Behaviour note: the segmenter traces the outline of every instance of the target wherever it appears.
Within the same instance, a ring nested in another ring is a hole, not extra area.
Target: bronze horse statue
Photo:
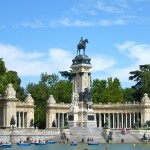
[[[77,45],[77,55],[80,54],[80,50],[83,49],[83,54],[85,54],[86,43],[88,43],[88,39],[86,39],[82,41]]]

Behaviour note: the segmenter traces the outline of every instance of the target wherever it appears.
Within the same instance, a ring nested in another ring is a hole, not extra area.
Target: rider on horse
[[[83,40],[83,37],[81,37],[81,38],[78,45],[77,46],[77,54],[80,54],[80,50],[83,49],[83,54],[85,54],[86,43],[88,43],[88,39]]]
[[[83,45],[84,43],[83,37],[82,36],[79,42],[80,45]]]

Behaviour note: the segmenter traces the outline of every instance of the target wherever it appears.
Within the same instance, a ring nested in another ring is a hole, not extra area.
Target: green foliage
[[[61,75],[62,76],[70,82],[71,82],[73,77],[72,74],[73,76],[72,70],[68,71],[59,71],[59,72]]]
[[[110,102],[114,103],[118,102],[122,102],[124,101],[123,94],[123,89],[122,89],[120,84],[119,79],[115,78],[113,81],[112,78],[108,78],[107,82],[106,80],[98,80],[100,79],[93,80],[92,91],[93,102],[96,103],[106,103]]]
[[[29,94],[30,92],[32,96],[35,101],[35,106],[36,104],[35,111],[35,123],[38,127],[39,128],[45,128],[46,126],[46,111],[47,99],[48,99],[50,94],[52,94],[57,102],[63,102],[67,103],[71,102],[72,84],[72,83],[68,81],[60,80],[59,79],[58,75],[54,74],[48,75],[50,74],[44,73],[42,73],[41,76],[39,83],[35,84],[34,83],[30,83],[27,85],[27,89],[26,89]]]
[[[0,60],[0,93],[3,94],[4,94],[5,91],[9,83],[13,84],[14,89],[16,90],[16,94],[18,94],[15,96],[21,100],[23,100],[25,97],[24,93],[24,89],[20,86],[21,82],[21,80],[18,76],[17,72],[15,71],[9,70],[11,71],[7,71],[7,69],[6,69],[4,61],[1,59]]]
[[[5,66],[5,61],[4,63],[3,58],[0,58],[0,77],[5,74],[7,70]]]
[[[146,65],[140,65],[140,66],[139,70],[133,71],[130,72],[131,76],[130,75],[129,80],[132,80],[136,82],[136,83],[132,88],[136,90],[134,96],[134,98],[138,101],[140,101],[143,96],[144,93],[146,93],[150,95],[150,65],[148,64],[144,64]]]
[[[59,81],[59,82],[55,84],[54,89],[53,89],[50,90],[52,94],[53,92],[53,94],[55,98],[56,102],[58,102],[71,103],[71,99],[72,89],[72,83],[68,81],[62,80]]]
[[[131,88],[125,88],[124,91],[124,100],[128,102],[134,102],[135,101],[134,97],[135,89]]]

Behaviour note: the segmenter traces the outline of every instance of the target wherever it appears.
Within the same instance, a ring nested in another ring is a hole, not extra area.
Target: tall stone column
[[[111,114],[113,115],[113,128],[115,128],[115,113]]]
[[[110,123],[111,120],[110,117],[110,113],[108,113],[108,127],[110,128],[111,121]]]
[[[101,120],[101,112],[99,115],[99,127],[102,127]]]
[[[21,127],[21,123],[20,112],[18,110],[18,127],[20,128]]]
[[[127,127],[127,112],[126,114],[126,129]]]
[[[135,113],[133,113],[133,123],[135,123]]]
[[[6,114],[5,111],[5,106],[3,109],[3,127],[7,126],[4,124],[6,124],[5,121]]]
[[[60,128],[60,113],[58,113],[58,128]]]
[[[22,128],[24,128],[24,112],[22,112]]]
[[[130,116],[130,127],[128,128],[131,128],[131,113],[129,114]]]
[[[119,118],[119,113],[117,113],[117,128],[121,128],[119,126],[119,121],[120,123]]]
[[[62,126],[64,129],[64,122],[65,118],[64,115],[66,114],[62,113],[63,117],[63,122]]]
[[[124,127],[123,122],[124,122],[124,118],[123,113],[121,113],[121,117],[122,123],[121,127]]]
[[[104,124],[106,121],[106,113],[104,113]]]

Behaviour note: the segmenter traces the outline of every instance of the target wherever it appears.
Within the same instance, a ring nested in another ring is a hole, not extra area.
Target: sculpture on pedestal
[[[79,54],[80,56],[80,50],[83,49],[83,55],[85,55],[86,42],[87,43],[88,43],[88,39],[83,40],[83,37],[81,37],[81,38],[78,45],[77,46],[77,56]]]

